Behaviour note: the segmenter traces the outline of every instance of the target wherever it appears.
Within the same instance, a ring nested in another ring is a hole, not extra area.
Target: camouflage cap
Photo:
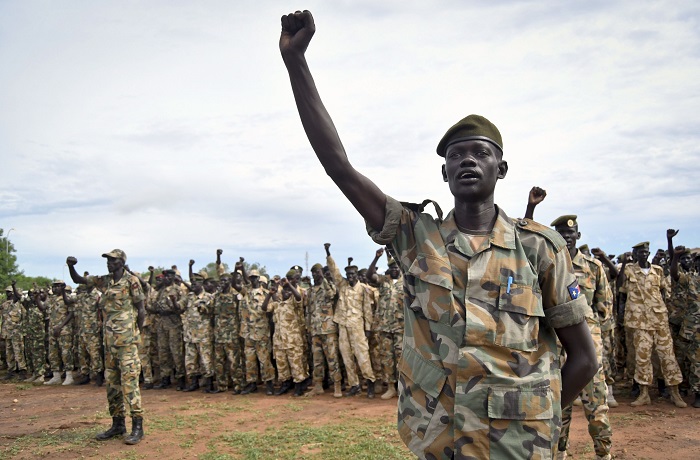
[[[641,242],[631,247],[634,249],[642,249],[640,248],[647,249],[648,251],[650,243],[650,242],[648,241],[644,242]]]
[[[65,281],[61,280],[56,280],[54,281],[53,281],[52,285],[64,285],[66,284]]]
[[[388,266],[393,266],[398,265],[396,261],[393,257],[389,257],[388,260]]]
[[[228,273],[224,273],[219,276],[220,280],[232,278],[232,274]]]
[[[203,274],[197,273],[193,273],[192,276],[192,280],[195,281],[204,281],[206,278],[201,275]]]
[[[320,263],[316,263],[311,267],[311,271],[317,270],[322,270],[323,268],[323,267]]]
[[[127,258],[127,257],[124,251],[119,249],[113,249],[113,250],[107,253],[102,254],[102,258],[103,257],[107,258],[108,257],[120,259],[124,262],[126,262]]]
[[[354,270],[359,271],[358,266],[356,265],[349,265],[345,267],[345,271]]]
[[[483,116],[473,114],[464,118],[448,129],[448,130],[439,142],[436,150],[438,155],[444,157],[447,149],[453,143],[471,140],[479,140],[486,141],[496,146],[503,153],[503,144],[501,135],[496,126]]]
[[[554,227],[566,227],[571,228],[577,225],[577,215],[562,215],[554,220],[550,225]]]
[[[268,283],[268,278],[266,276],[262,275],[260,277],[260,283]]]
[[[66,285],[65,289],[67,292],[71,292],[72,291],[72,287],[70,285]]]
[[[260,277],[260,274],[258,270],[256,269],[252,269],[254,270],[250,270],[249,274],[248,272],[248,277]]]
[[[8,286],[5,291],[8,292],[13,292],[13,290],[12,286]]]
[[[209,278],[209,275],[206,270],[203,269],[198,272],[198,274],[205,280]]]

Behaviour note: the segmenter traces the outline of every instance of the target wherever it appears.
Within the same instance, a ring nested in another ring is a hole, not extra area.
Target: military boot
[[[304,389],[302,388],[304,387],[303,382],[297,382],[299,383],[295,383],[294,386],[295,390],[293,396],[298,397],[302,396],[303,394]]]
[[[651,402],[648,390],[648,385],[640,385],[640,394],[638,398],[629,405],[634,406],[640,406],[647,405],[651,404]]]
[[[125,444],[130,445],[134,445],[139,443],[144,436],[143,425],[143,417],[132,417],[132,430],[130,434],[126,436],[124,440]]]
[[[104,371],[100,372],[98,372],[95,377],[95,386],[100,387],[104,384]],[[144,384],[144,389],[149,389],[153,388],[153,384],[151,382],[150,387],[151,388],[145,388],[150,384]]]
[[[191,378],[191,381],[190,385],[183,389],[182,391],[187,392],[191,392],[196,390],[200,388],[199,384],[199,380],[200,376],[195,376]]]
[[[266,382],[266,395],[270,396],[274,394],[274,386],[272,380],[270,380]]]
[[[60,372],[57,371],[53,373],[53,377],[48,381],[44,382],[45,385],[57,385],[61,384],[61,376]]]
[[[28,377],[27,378],[23,380],[23,382],[30,383],[35,381],[36,377],[36,375],[31,374],[33,375],[28,375]]]
[[[184,376],[179,378],[178,377],[177,382],[176,391],[183,391],[186,387],[185,378]]]
[[[241,393],[242,395],[246,395],[252,393],[257,392],[257,385],[255,382],[251,382],[243,389]]]
[[[311,396],[320,395],[324,394],[324,391],[322,383],[317,383],[305,394],[306,397]]]
[[[274,394],[277,396],[287,393],[292,387],[293,383],[291,379],[284,381],[280,387]]]
[[[694,401],[692,405],[695,408],[700,408],[700,393],[695,393],[695,397]]]
[[[679,393],[678,386],[679,385],[672,385],[668,387],[669,389],[671,401],[673,402],[675,406],[679,408],[683,408],[687,407],[687,405],[683,400]]]
[[[396,389],[395,388],[393,384],[390,384],[389,387],[385,393],[381,395],[381,399],[383,400],[387,400],[391,399],[397,395]]]
[[[618,407],[619,405],[614,396],[613,391],[613,386],[609,384],[607,394],[607,398],[608,406],[612,408]]]
[[[83,385],[88,384],[90,383],[90,379],[89,375],[80,374],[80,376],[74,383],[77,385]]]
[[[111,427],[107,431],[100,433],[96,435],[95,439],[101,441],[107,440],[120,435],[126,433],[125,421],[125,417],[112,417],[113,422]]]
[[[14,378],[16,375],[14,369],[10,371],[8,371],[7,375],[2,379],[4,380],[9,380],[7,381],[14,379]]]
[[[635,381],[633,381],[632,387],[630,393],[630,397],[635,398],[637,398],[640,394],[640,385]]]
[[[156,390],[162,389],[166,389],[170,387],[171,385],[171,381],[169,376],[166,376],[161,379],[160,383],[154,386],[153,389],[158,389]]]
[[[340,382],[335,382],[334,385],[334,392],[333,396],[336,398],[342,398],[343,395],[342,390],[342,386]]]
[[[367,380],[367,398],[370,399],[374,399],[375,395],[375,385],[373,381]]]
[[[75,383],[74,376],[74,371],[66,371],[66,377],[62,384],[62,385],[66,386],[68,385],[72,385]]]
[[[361,392],[361,388],[360,385],[354,385],[356,386],[351,386],[349,390],[345,394],[345,396],[352,397],[350,396],[354,396],[360,393]]]
[[[45,376],[42,374],[41,374],[31,383],[44,383],[45,379]]]
[[[25,382],[30,381],[31,381],[32,377],[27,378],[27,371],[25,370],[20,370],[17,374],[16,376],[18,380],[25,381]]]
[[[671,396],[664,380],[662,379],[657,379],[657,386],[659,394],[659,396],[664,398],[668,400]]]

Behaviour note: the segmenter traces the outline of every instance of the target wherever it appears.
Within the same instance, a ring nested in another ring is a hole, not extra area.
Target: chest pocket
[[[497,345],[524,351],[535,351],[538,347],[538,339],[540,323],[544,315],[541,300],[541,293],[529,285],[503,283],[500,287],[498,306],[498,319],[495,340]]]
[[[450,323],[450,314],[452,303],[452,290],[453,284],[451,267],[448,262],[440,258],[427,255],[423,255],[416,258],[407,273],[406,280],[409,286],[413,288],[412,297],[408,307],[421,314],[429,320]]]

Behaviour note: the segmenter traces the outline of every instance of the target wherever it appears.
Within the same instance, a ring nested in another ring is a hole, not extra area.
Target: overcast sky
[[[512,218],[523,215],[529,188],[538,184],[549,192],[534,217],[547,225],[560,214],[578,214],[583,243],[617,254],[639,242],[650,239],[652,252],[664,246],[667,227],[681,228],[676,243],[700,247],[700,3],[693,1],[409,1],[200,1],[0,1],[0,227],[9,230],[21,268],[27,275],[69,278],[64,258],[76,255],[80,272],[107,273],[101,254],[117,247],[126,251],[131,269],[144,270],[148,265],[185,267],[191,257],[199,268],[214,260],[217,247],[230,265],[240,256],[265,265],[271,274],[284,274],[291,265],[324,261],[323,242],[329,242],[338,262],[352,256],[359,265],[368,266],[377,247],[366,235],[362,219],[323,172],[302,130],[278,47],[281,14],[305,8],[313,12],[318,30],[306,54],[319,90],[335,122],[352,163],[386,193],[402,201],[437,200],[446,213],[454,202],[440,174],[441,161],[434,148],[448,127],[470,113],[482,114],[499,126],[510,170],[497,187],[496,201]]]

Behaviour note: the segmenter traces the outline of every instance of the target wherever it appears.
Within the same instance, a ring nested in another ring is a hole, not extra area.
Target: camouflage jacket
[[[691,341],[697,341],[697,335],[700,331],[700,276],[696,274],[679,273],[680,277],[678,283],[687,293],[688,304],[684,312],[683,319],[680,332],[681,336]]]
[[[267,294],[267,290],[261,287],[248,289],[245,302],[241,304],[240,315],[241,313],[241,336],[248,340],[259,341],[269,340],[270,336],[270,328],[267,313],[262,310],[262,305]]]
[[[377,309],[374,316],[374,330],[398,334],[403,334],[404,326],[404,307],[403,276],[394,281],[390,276],[382,275],[378,275],[378,282],[379,300]]]
[[[618,291],[627,295],[624,317],[624,323],[625,327],[648,330],[657,330],[667,326],[668,320],[668,312],[661,291],[670,292],[667,280],[660,266],[650,264],[650,271],[646,276],[637,263],[625,265],[625,281]]]
[[[121,278],[115,282],[112,275],[90,276],[86,279],[88,288],[95,288],[102,293],[98,306],[102,311],[104,323],[103,327],[104,333],[104,347],[119,346],[124,346],[139,342],[140,334],[137,322],[138,316],[136,304],[144,301],[144,296],[140,282],[136,277],[125,272]]]
[[[7,300],[2,305],[2,338],[9,338],[24,335],[23,325],[24,317],[24,309],[20,301],[15,301]]]
[[[44,313],[36,306],[28,303],[25,311],[24,332],[25,337],[35,340],[43,340],[45,336],[45,328]]]
[[[312,286],[308,292],[308,307],[307,314],[308,318],[309,330],[312,335],[320,335],[337,333],[337,326],[333,319],[334,312],[333,309],[333,303],[337,291],[334,285],[323,279],[321,284]]]
[[[203,291],[198,295],[191,292],[181,300],[181,310],[185,310],[182,315],[183,331],[183,341],[189,343],[210,343],[212,339],[212,316],[214,308],[214,295]]]
[[[472,249],[470,238],[459,231],[452,211],[443,221],[438,207],[438,219],[422,212],[425,205],[403,205],[387,195],[384,227],[379,231],[368,227],[368,231],[377,244],[392,244],[403,272],[406,293],[404,347],[399,367],[398,427],[403,441],[419,458],[551,458],[558,436],[561,413],[561,387],[560,366],[554,329],[581,323],[590,309],[578,294],[578,286],[564,240],[553,230],[530,220],[511,220],[500,208],[492,231],[477,249]]]
[[[585,255],[579,249],[572,260],[574,271],[576,275],[580,291],[585,297],[590,308],[587,312],[586,317],[589,323],[600,325],[609,321],[612,314],[612,296],[602,264],[593,257]]]
[[[49,329],[49,333],[52,333],[53,328],[61,324],[72,309],[70,306],[66,305],[61,295],[49,295],[45,303],[48,305]],[[60,336],[72,335],[73,332],[71,323],[67,323],[61,330]]]
[[[96,288],[89,291],[79,291],[76,296],[76,302],[74,305],[74,310],[78,327],[78,334],[99,334],[100,330],[100,325],[98,319],[98,306],[100,295]]]
[[[239,292],[232,288],[227,293],[219,292],[214,296],[214,318],[215,322],[214,333],[215,343],[230,343],[239,338],[241,333],[240,305],[244,298],[245,291]]]
[[[267,311],[272,313],[275,325],[273,339],[274,348],[281,349],[300,348],[304,346],[305,329],[304,326],[303,300],[298,301],[292,296],[286,300],[274,301],[271,299],[267,307]],[[281,292],[277,295],[281,298]]]
[[[679,326],[682,324],[685,313],[691,300],[690,297],[690,293],[688,289],[689,285],[688,283],[682,283],[680,281],[675,281],[669,277],[668,282],[671,288],[666,303],[668,314],[669,323]],[[683,272],[679,268],[679,274]]]
[[[182,324],[180,310],[182,306],[180,302],[183,296],[181,287],[175,284],[159,289],[155,302],[152,304],[151,308],[156,314],[156,320],[158,324],[174,328],[181,328]],[[173,305],[170,299],[170,295],[175,296],[177,307]]]
[[[333,276],[336,287],[338,291],[338,300],[334,315],[334,321],[339,325],[349,327],[362,327],[366,331],[370,331],[372,326],[372,305],[370,292],[366,289],[364,285],[358,281],[355,286],[351,286],[345,278],[343,278],[333,258],[330,256],[327,257],[327,264]]]

